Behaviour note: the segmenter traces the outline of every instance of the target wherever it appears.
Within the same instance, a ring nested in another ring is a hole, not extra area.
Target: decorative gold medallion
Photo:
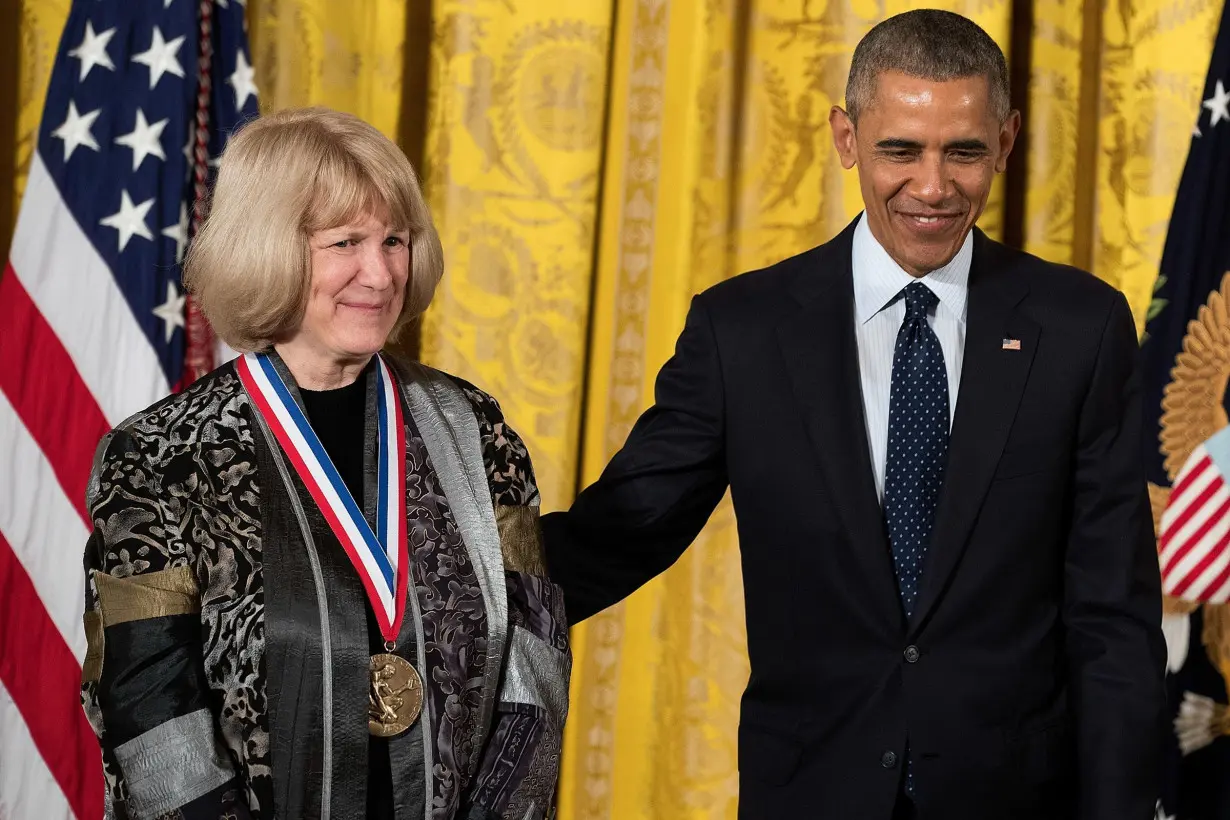
[[[389,737],[401,734],[413,725],[419,716],[422,708],[424,695],[422,681],[419,674],[409,662],[399,656],[391,654],[376,654],[370,660],[369,717],[369,733],[379,737]]]
[[[1173,482],[1196,448],[1230,425],[1225,407],[1230,383],[1230,271],[1222,276],[1219,288],[1211,292],[1207,301],[1190,321],[1162,400],[1160,447],[1168,477]],[[1211,663],[1230,686],[1230,604],[1196,601],[1164,596],[1163,609],[1168,614],[1187,614],[1202,607],[1204,626],[1202,640]],[[1150,498],[1154,507],[1164,509],[1169,500],[1170,488],[1150,485]],[[1160,533],[1160,513],[1155,513],[1155,525]]]

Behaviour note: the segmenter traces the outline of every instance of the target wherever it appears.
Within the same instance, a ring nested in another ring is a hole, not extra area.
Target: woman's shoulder
[[[450,383],[463,393],[473,408],[480,428],[503,424],[504,418],[501,406],[493,396],[460,376],[438,369],[417,361],[412,361],[382,352],[381,356],[394,365],[395,372],[413,378],[415,371],[420,371],[430,379],[434,379]]]
[[[233,428],[246,422],[243,414],[238,412],[239,404],[247,400],[233,363],[227,362],[184,389],[169,395],[124,420],[105,435],[99,444],[96,461],[104,457],[116,442],[123,442],[123,450],[140,450],[149,461],[165,460],[176,454],[195,449],[195,445],[208,438],[216,438],[218,428]]]
[[[449,373],[442,373],[443,377],[449,380],[461,390],[469,401],[481,426],[492,426],[505,424],[505,419],[502,407],[493,396],[465,379]]]
[[[432,377],[447,381],[460,390],[468,400],[477,419],[481,444],[491,490],[496,505],[537,505],[538,491],[528,448],[522,438],[509,423],[499,402],[489,393],[462,377],[416,362],[415,367],[421,368]]]

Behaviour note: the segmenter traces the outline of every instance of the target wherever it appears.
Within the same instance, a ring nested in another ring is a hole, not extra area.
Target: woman
[[[527,451],[490,397],[459,379],[379,353],[388,338],[427,307],[443,269],[440,246],[411,166],[394,144],[355,117],[320,109],[281,112],[253,122],[232,139],[222,159],[211,209],[186,263],[185,282],[221,338],[246,355],[123,423],[100,444],[88,493],[94,529],[86,551],[88,648],[82,700],[100,740],[114,813],[132,818],[395,818],[399,820],[520,820],[552,816],[570,664],[561,595],[546,579],[537,525],[538,496]]]

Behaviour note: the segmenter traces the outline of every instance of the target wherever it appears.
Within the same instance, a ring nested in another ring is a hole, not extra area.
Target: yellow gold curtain
[[[352,113],[372,123],[392,139],[397,140],[402,94],[403,49],[406,35],[406,0],[349,0],[341,4],[330,0],[247,0],[250,45],[262,111],[317,104]]]
[[[1131,4],[1106,4],[1102,20],[1102,54],[1098,74],[1102,76],[1097,169],[1091,188],[1098,192],[1092,242],[1092,271],[1125,292],[1141,324],[1149,303],[1176,190],[1199,105],[1221,5],[1217,0],[1190,0],[1181,4],[1168,0],[1139,0]]]
[[[17,108],[15,117],[16,137],[15,179],[12,192],[14,217],[18,209],[30,162],[35,146],[51,71],[62,32],[72,0],[22,0],[20,7],[20,50],[19,54]]]
[[[611,8],[608,1],[531,0],[514,5],[502,0],[435,0],[427,119],[426,188],[445,251],[447,273],[423,325],[422,348],[424,361],[468,379],[494,395],[530,448],[546,507],[565,505],[574,493],[599,171],[603,147],[603,123]]]
[[[1066,2],[1062,0],[1035,0],[1030,108],[1029,173],[1026,199],[1025,248],[1042,256],[1088,269],[1125,292],[1142,330],[1177,187],[1199,104],[1221,6],[1220,0],[1140,0],[1132,3]]]
[[[600,247],[598,254],[582,480],[593,481],[650,399],[653,376],[672,348],[693,291],[728,276],[736,85],[737,8],[731,0],[639,0],[620,4],[616,25]],[[574,629],[573,709],[566,738],[560,813],[561,819],[722,816],[732,811],[737,797],[728,774],[736,764],[733,734],[709,716],[732,714],[746,678],[741,591],[731,517],[726,504],[717,520],[672,571],[629,600]]]
[[[1088,44],[1085,38],[1087,7],[1096,4],[1066,0],[1036,0],[1034,7],[1035,23],[1031,33],[1032,63],[1029,99],[1029,127],[1015,149],[1027,152],[1029,167],[1023,247],[1031,253],[1063,264],[1089,264],[1089,246],[1076,247],[1078,165],[1092,174],[1096,145],[1096,101],[1099,79],[1095,72],[1088,83],[1082,84],[1082,59],[1096,61],[1100,46],[1097,40],[1097,19],[1091,21]],[[1092,200],[1091,192],[1082,199],[1082,212]]]

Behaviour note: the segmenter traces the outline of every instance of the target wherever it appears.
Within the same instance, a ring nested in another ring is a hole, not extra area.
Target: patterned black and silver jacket
[[[101,744],[108,788],[108,815],[120,818],[308,818],[358,820],[365,816],[368,739],[369,640],[364,587],[339,543],[262,421],[231,364],[123,423],[100,443],[87,498],[94,526],[85,554],[88,653],[83,674],[83,704]],[[467,383],[423,366],[392,361],[401,382],[407,440],[406,473],[411,592],[396,651],[412,663],[426,682],[423,714],[409,731],[389,740],[396,820],[539,820],[553,816],[571,659],[560,591],[546,578],[538,526],[538,496],[527,451],[492,398]],[[375,520],[375,386],[369,375],[364,513]],[[287,383],[295,384],[282,362],[272,357]]]

